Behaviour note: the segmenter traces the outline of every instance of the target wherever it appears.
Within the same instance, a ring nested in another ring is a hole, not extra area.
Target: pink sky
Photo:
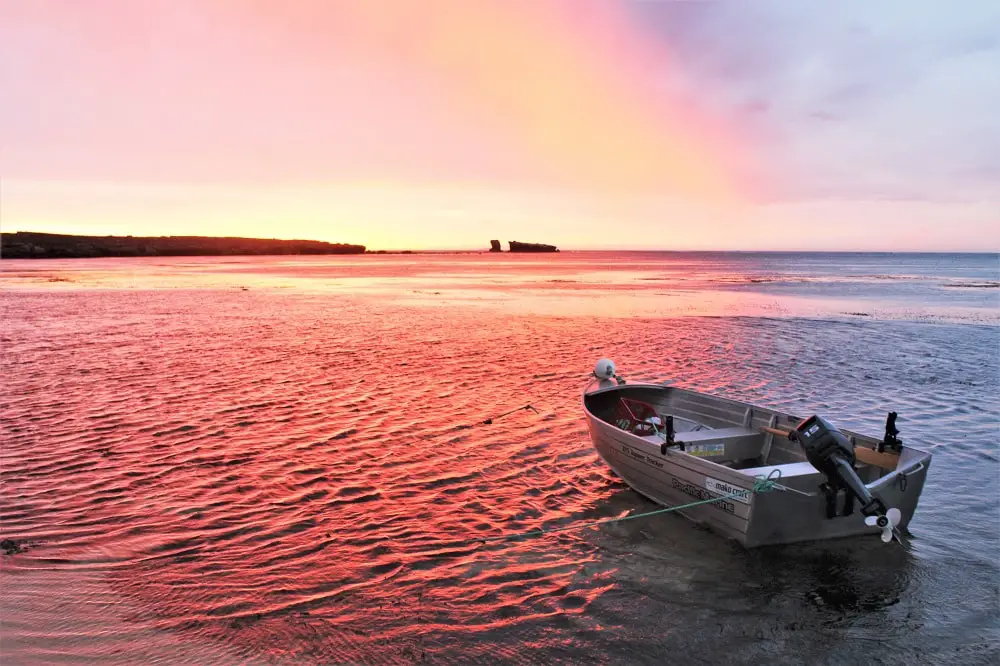
[[[992,203],[785,199],[786,179],[781,170],[756,168],[773,137],[712,103],[718,84],[668,85],[689,76],[683,54],[636,17],[627,1],[307,0],[280,3],[261,0],[34,1],[0,6],[0,80],[6,101],[0,109],[2,229],[91,233],[239,235],[358,242],[373,248],[479,248],[491,238],[550,241],[564,247],[758,248],[903,249],[957,249],[992,228]],[[943,234],[942,219],[957,221],[961,234]]]

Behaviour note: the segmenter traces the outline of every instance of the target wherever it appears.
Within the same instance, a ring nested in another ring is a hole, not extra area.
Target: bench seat
[[[749,476],[761,476],[766,477],[775,470],[780,470],[781,478],[787,478],[799,476],[806,476],[819,473],[808,461],[801,461],[801,462],[773,465],[735,470],[739,473]]]

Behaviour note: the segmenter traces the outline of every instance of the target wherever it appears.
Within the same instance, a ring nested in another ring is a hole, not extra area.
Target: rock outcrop
[[[490,240],[491,247],[490,252],[501,252],[502,250],[501,245],[499,240]]]
[[[510,252],[557,252],[559,251],[557,247],[553,245],[534,243],[527,243],[516,241],[509,241]]]

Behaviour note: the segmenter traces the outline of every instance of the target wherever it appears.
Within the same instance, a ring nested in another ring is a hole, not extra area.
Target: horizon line
[[[1000,254],[1000,248],[989,250],[953,249],[923,250],[913,249],[901,250],[879,249],[804,249],[690,248],[680,249],[676,248],[621,246],[561,246],[556,243],[536,241],[520,241],[553,245],[561,252],[661,252],[684,253],[737,253],[748,254],[757,253],[780,254],[965,254],[988,255]],[[179,237],[213,239],[246,239],[250,240],[327,243],[333,245],[359,245],[365,247],[365,254],[378,253],[408,253],[412,254],[429,253],[442,254],[447,253],[520,254],[556,254],[552,252],[512,252],[508,250],[495,252],[484,246],[468,247],[431,247],[419,249],[400,247],[373,248],[362,242],[338,240],[332,241],[315,239],[248,236],[173,234],[150,235],[114,234],[71,234],[37,230],[19,229],[15,231],[4,231],[3,234],[31,233],[80,238],[92,237],[97,238],[164,238]]]

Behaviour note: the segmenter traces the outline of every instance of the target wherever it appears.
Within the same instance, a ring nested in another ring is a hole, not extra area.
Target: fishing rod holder
[[[877,451],[880,453],[884,452],[887,447],[892,451],[899,452],[902,450],[902,443],[897,436],[900,432],[896,425],[897,413],[894,411],[888,413],[885,425],[885,433],[882,441],[877,444]]]
[[[665,455],[668,448],[674,446],[678,446],[681,451],[685,451],[685,443],[682,441],[676,441],[675,436],[674,419],[672,415],[664,415],[664,441],[660,446],[661,455]]]

